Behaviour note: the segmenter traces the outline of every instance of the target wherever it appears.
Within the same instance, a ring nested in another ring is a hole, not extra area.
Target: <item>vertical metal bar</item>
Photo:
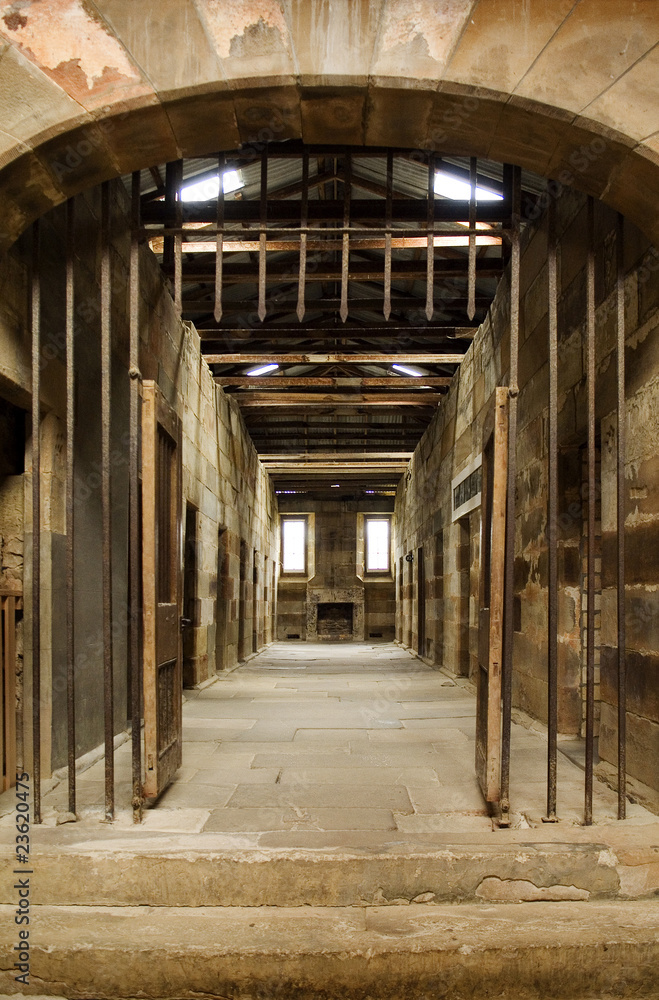
[[[4,716],[4,735],[6,752],[5,767],[4,791],[11,787],[16,770],[16,653],[16,611],[17,599],[13,594],[2,598],[4,618],[4,645],[3,656],[5,667],[5,676],[4,691],[5,695]]]
[[[297,317],[299,322],[303,320],[305,313],[307,252],[308,206],[309,160],[308,149],[304,149],[302,160],[302,192],[300,226],[300,248]]]
[[[426,319],[431,323],[434,312],[434,233],[435,211],[435,155],[430,152],[428,163],[428,192],[427,215],[427,266],[426,289]]]
[[[142,682],[139,652],[140,634],[140,575],[141,553],[140,540],[139,475],[140,376],[139,362],[139,314],[140,292],[139,272],[140,172],[136,171],[132,176],[130,268],[129,277],[129,364],[130,386],[129,410],[129,660],[131,687],[132,783],[133,822],[140,823],[142,816],[142,780],[141,723]]]
[[[218,176],[219,182],[217,204],[216,262],[215,287],[215,299],[214,318],[217,323],[221,322],[223,310],[222,306],[223,262],[224,212],[224,175],[226,164],[225,156],[221,154],[218,158]]]
[[[593,818],[594,709],[595,667],[595,520],[596,492],[595,471],[596,425],[595,402],[596,380],[595,351],[595,254],[594,199],[589,197],[587,203],[587,335],[586,358],[587,396],[588,535],[587,539],[586,678],[586,746],[585,779],[584,825],[592,825]]]
[[[500,797],[500,824],[505,827],[510,821],[510,760],[514,629],[514,574],[516,494],[516,454],[519,388],[518,383],[520,295],[520,229],[521,207],[521,169],[514,166],[513,171],[510,282],[510,345],[507,472],[504,597],[502,684],[501,778]]]
[[[627,695],[626,672],[626,616],[625,533],[626,510],[625,469],[626,454],[625,339],[624,235],[624,217],[618,214],[617,227],[617,267],[616,290],[617,322],[617,403],[618,423],[617,446],[617,618],[618,640],[618,819],[626,818],[626,711]]]
[[[340,315],[342,322],[346,322],[348,315],[349,267],[349,255],[350,251],[349,240],[351,189],[352,161],[350,150],[346,150],[345,156],[344,179],[344,203],[342,249],[341,301],[340,306]]]
[[[470,158],[470,189],[469,222],[468,275],[468,303],[467,312],[469,320],[473,320],[475,314],[476,288],[476,199],[477,173],[477,160],[474,156]]]
[[[548,550],[548,749],[547,772],[547,822],[556,822],[557,774],[557,730],[558,596],[557,523],[558,491],[557,473],[558,465],[558,305],[556,215],[556,199],[550,196],[548,215],[548,317],[549,333],[548,352],[549,374],[548,491],[548,513],[547,528]]]
[[[177,230],[174,240],[174,295],[176,312],[179,317],[182,312],[182,215],[181,189],[183,176],[183,163],[179,159],[175,166],[175,223]]]
[[[74,480],[75,458],[75,387],[74,316],[75,296],[74,273],[75,211],[75,201],[71,198],[67,205],[66,238],[66,282],[65,305],[66,370],[66,586],[67,650],[67,713],[68,785],[69,813],[76,814],[76,785],[75,762],[76,735],[75,726],[75,678],[74,673],[75,651],[74,598]]]
[[[165,173],[165,207],[166,227],[175,227],[176,213],[177,171],[177,165],[176,161],[171,161],[166,164]],[[175,255],[174,251],[175,243],[174,238],[170,236],[165,236],[163,246],[163,266],[167,271],[174,267],[174,263]]]
[[[112,379],[111,332],[110,186],[108,182],[104,182],[101,188],[101,416],[102,432],[101,455],[102,530],[102,617],[103,639],[105,743],[105,815],[107,822],[114,819],[114,737],[113,678],[112,611],[112,562],[111,517],[111,387]]]
[[[384,319],[388,322],[391,312],[391,269],[392,265],[391,252],[391,244],[393,188],[393,153],[390,148],[387,152],[386,196],[385,219],[385,248],[384,271],[384,296],[383,311]]]
[[[41,823],[41,690],[40,589],[41,577],[40,568],[41,546],[40,527],[41,513],[40,490],[40,408],[41,288],[40,265],[40,235],[38,220],[32,227],[32,263],[30,293],[31,297],[32,403],[32,578],[31,585],[32,631],[33,769],[34,823]]]
[[[261,154],[260,199],[260,226],[259,249],[259,271],[258,294],[258,315],[260,322],[264,321],[266,314],[266,233],[267,211],[267,175],[268,171],[267,146]]]

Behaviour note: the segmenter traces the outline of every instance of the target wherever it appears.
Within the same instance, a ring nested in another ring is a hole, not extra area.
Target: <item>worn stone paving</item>
[[[175,782],[145,814],[144,830],[259,835],[258,844],[275,847],[353,846],[379,836],[412,838],[445,833],[489,833],[493,826],[474,774],[475,696],[468,682],[431,668],[395,644],[339,644],[277,643],[203,690],[185,692],[183,765]],[[545,734],[512,724],[511,799],[516,827],[541,827],[545,801],[546,745]],[[562,753],[558,753],[559,817],[565,826],[581,823],[584,772]],[[80,812],[91,819],[101,812],[104,793],[102,760],[79,777]],[[130,822],[130,743],[115,751],[119,824]],[[615,822],[617,796],[599,781],[595,782],[595,823]],[[44,796],[45,823],[55,823],[57,814],[66,811],[66,782]],[[652,822],[657,820],[638,805],[629,804],[630,822]]]

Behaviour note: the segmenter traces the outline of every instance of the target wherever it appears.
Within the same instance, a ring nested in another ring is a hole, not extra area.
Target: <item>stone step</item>
[[[32,855],[32,901],[38,905],[170,906],[174,902],[181,907],[220,906],[363,906],[413,902],[452,903],[480,903],[651,898],[659,891],[659,850],[649,828],[611,831],[595,841],[595,832],[574,831],[572,844],[564,842],[556,829],[548,830],[544,841],[530,839],[530,831],[502,831],[487,841],[467,836],[453,840],[405,843],[372,839],[359,848],[251,848],[247,838],[213,834],[129,836],[112,831],[95,834],[72,826],[67,830],[41,830]],[[14,903],[15,860],[4,849],[0,904]]]
[[[659,902],[578,902],[480,906],[440,906],[245,908],[34,907],[30,929],[29,988],[16,982],[13,966],[16,937],[12,907],[0,907],[0,990],[7,994],[28,992],[70,998],[178,1000],[270,997],[285,1000],[409,1000],[449,997],[461,1000],[478,996],[500,1000],[600,1000],[601,996],[659,998]]]

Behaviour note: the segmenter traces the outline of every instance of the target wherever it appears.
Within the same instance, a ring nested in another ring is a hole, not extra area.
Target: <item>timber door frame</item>
[[[182,762],[182,669],[181,608],[183,580],[181,422],[154,381],[143,381],[142,431],[142,566],[143,588],[143,670],[145,762],[144,798],[158,797],[170,783]],[[161,516],[165,511],[169,519],[166,525]],[[167,562],[162,559],[164,548]]]
[[[501,773],[502,670],[507,480],[508,388],[497,387],[483,427],[483,455],[481,525],[476,732],[476,772],[484,797],[488,803],[497,804],[500,799]]]

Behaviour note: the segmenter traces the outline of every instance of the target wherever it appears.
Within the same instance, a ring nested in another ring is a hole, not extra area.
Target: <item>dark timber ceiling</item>
[[[408,459],[432,417],[493,298],[509,254],[505,236],[512,212],[512,168],[500,164],[400,150],[317,147],[288,142],[154,167],[142,173],[141,224],[180,305],[183,318],[194,323],[217,382],[237,400],[259,455],[272,473],[277,491],[304,491],[319,497],[393,491]],[[219,170],[237,171],[241,187],[218,200],[178,200],[177,191],[195,181],[216,178]],[[433,191],[436,171],[471,186],[450,196]],[[533,203],[544,186],[538,177],[522,175],[522,209]],[[501,194],[502,200],[469,199],[476,187]],[[246,373],[266,363],[279,366],[257,377]],[[422,378],[392,368],[393,363],[412,367]]]

